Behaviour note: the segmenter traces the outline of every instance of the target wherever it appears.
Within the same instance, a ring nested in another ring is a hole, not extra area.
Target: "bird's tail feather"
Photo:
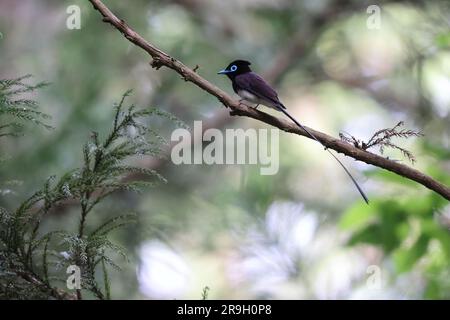
[[[344,165],[338,158],[338,157],[331,152],[328,148],[305,127],[286,111],[286,108],[281,103],[278,107],[278,109],[282,112],[289,118],[297,125],[307,133],[310,137],[318,142],[323,146],[324,146],[327,152],[337,161],[347,174],[350,178],[356,187],[366,203],[369,204],[369,201],[362,189],[348,170]]]

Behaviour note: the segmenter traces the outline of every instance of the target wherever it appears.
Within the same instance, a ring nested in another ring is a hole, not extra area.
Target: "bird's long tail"
[[[289,118],[297,125],[307,133],[310,137],[318,142],[323,146],[324,146],[326,151],[336,160],[345,171],[352,181],[356,187],[366,203],[369,204],[369,201],[362,189],[348,170],[344,165],[338,158],[338,157],[331,152],[323,143],[319,140],[305,127],[300,123],[292,116],[287,112],[285,107],[281,104],[282,105],[278,106],[278,110],[282,112]]]

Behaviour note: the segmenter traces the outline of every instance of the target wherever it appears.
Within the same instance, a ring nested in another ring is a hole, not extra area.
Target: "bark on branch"
[[[89,0],[95,9],[99,11],[103,17],[103,21],[109,23],[123,34],[125,38],[148,53],[153,59],[151,66],[157,69],[163,66],[171,69],[178,73],[186,81],[191,82],[200,88],[217,98],[225,107],[230,108],[230,114],[233,116],[246,116],[263,122],[278,128],[284,131],[304,136],[310,138],[307,133],[288,121],[245,106],[239,103],[228,94],[205,79],[184,64],[147,41],[130,27],[127,24],[124,20],[120,19],[106,6],[99,0]],[[390,160],[378,155],[357,148],[352,145],[326,134],[307,127],[326,147],[327,147],[352,158],[387,170],[409,179],[417,182],[439,194],[446,199],[450,201],[450,187],[447,186],[435,180],[431,177],[415,169],[403,164]]]

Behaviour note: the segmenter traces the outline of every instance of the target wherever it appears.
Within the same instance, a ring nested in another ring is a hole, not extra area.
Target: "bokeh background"
[[[345,158],[345,162],[370,197],[371,206],[365,205],[343,171],[315,142],[294,135],[280,133],[280,172],[273,176],[260,176],[259,166],[219,165],[174,165],[169,161],[140,159],[142,165],[156,168],[169,182],[139,195],[118,192],[89,217],[94,225],[111,216],[132,211],[138,213],[140,222],[116,233],[113,241],[126,247],[130,261],[116,260],[124,269],[111,273],[113,298],[136,299],[200,299],[203,288],[208,287],[208,298],[332,299],[375,298],[407,299],[450,298],[450,203],[424,187],[388,172]],[[415,154],[417,161],[413,166],[449,186],[450,179],[450,3],[446,1],[358,1],[232,0],[120,1],[108,0],[106,4],[145,38],[191,67],[198,65],[199,74],[232,94],[229,80],[215,73],[237,57],[252,60],[253,69],[270,80],[291,112],[306,125],[335,136],[344,131],[366,141],[375,131],[404,121],[406,128],[423,131],[425,137],[395,141]],[[51,115],[52,130],[29,126],[24,137],[2,139],[0,149],[11,158],[0,168],[1,180],[18,180],[22,183],[2,192],[1,204],[12,209],[41,185],[49,175],[59,175],[82,164],[82,145],[93,129],[105,135],[112,122],[113,105],[127,89],[135,90],[130,102],[142,107],[150,106],[169,111],[190,126],[194,120],[202,120],[221,130],[228,128],[268,128],[263,124],[247,118],[230,117],[218,101],[168,69],[153,70],[149,65],[149,57],[105,23],[86,0],[1,0],[0,5],[0,78],[10,78],[33,73],[35,81],[49,81],[52,85],[35,93],[43,111]],[[55,210],[46,220],[45,229],[74,229],[78,221],[78,207]],[[66,27],[67,9],[71,4],[81,7],[81,30],[70,30]],[[368,29],[368,5],[377,4],[381,10],[380,29]],[[169,139],[174,126],[163,121],[154,123],[155,129]],[[385,150],[385,156],[409,164],[399,151]]]

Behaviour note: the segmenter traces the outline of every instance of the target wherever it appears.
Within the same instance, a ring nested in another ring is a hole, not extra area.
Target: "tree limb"
[[[233,116],[244,116],[259,120],[287,132],[293,133],[310,138],[306,132],[300,129],[295,125],[287,121],[246,106],[239,103],[225,92],[208,81],[176,59],[172,57],[147,41],[113,13],[99,0],[89,0],[95,9],[99,11],[103,17],[103,21],[109,23],[123,34],[132,43],[146,51],[153,59],[151,63],[152,67],[158,69],[163,66],[171,69],[178,73],[186,81],[191,82],[197,86],[215,97],[226,107],[231,109],[229,113]],[[360,149],[338,139],[312,129],[308,128],[327,148],[332,149],[355,159],[387,170],[409,179],[417,182],[439,194],[446,199],[450,201],[450,188],[427,175],[413,168]]]
[[[49,293],[53,298],[60,300],[75,300],[76,298],[75,294],[68,293],[58,288],[50,286],[39,279],[34,275],[28,272],[22,271],[24,272],[18,272],[17,274],[23,279],[41,290],[41,291]]]

